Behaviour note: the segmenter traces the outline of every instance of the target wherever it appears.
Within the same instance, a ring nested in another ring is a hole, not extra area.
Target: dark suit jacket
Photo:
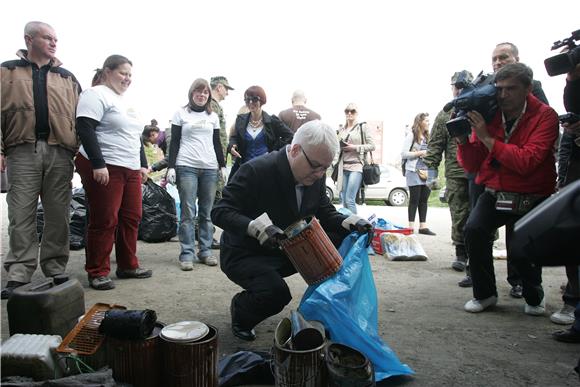
[[[243,164],[224,189],[222,198],[212,210],[211,217],[214,224],[223,229],[221,244],[220,264],[226,275],[229,270],[247,270],[247,267],[240,267],[249,262],[257,262],[250,257],[263,256],[272,256],[285,257],[284,253],[278,249],[263,248],[256,239],[247,235],[249,222],[266,212],[274,224],[283,230],[295,222],[309,215],[315,215],[336,245],[350,232],[340,226],[346,216],[338,212],[326,196],[325,189],[325,178],[321,179],[312,185],[304,188],[301,208],[297,209],[297,204],[294,178],[291,171],[285,148],[254,159]]]

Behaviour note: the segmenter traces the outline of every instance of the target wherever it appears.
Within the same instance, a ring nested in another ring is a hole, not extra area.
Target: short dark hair
[[[259,86],[255,85],[250,87],[245,91],[244,95],[244,99],[248,98],[249,97],[259,97],[261,105],[262,105],[266,104],[267,98],[266,99],[266,94],[263,88]]]
[[[501,81],[510,78],[514,78],[521,83],[524,87],[528,87],[531,85],[533,78],[533,72],[531,68],[524,64],[520,62],[521,63],[514,63],[508,64],[499,69],[495,76],[495,82]]]

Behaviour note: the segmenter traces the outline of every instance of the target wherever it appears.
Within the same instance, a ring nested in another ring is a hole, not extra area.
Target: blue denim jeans
[[[180,221],[178,234],[181,245],[180,261],[193,261],[195,254],[195,221],[196,215],[198,216],[199,232],[199,251],[197,255],[199,259],[204,259],[211,255],[211,245],[213,237],[213,225],[211,221],[210,214],[213,204],[216,191],[218,176],[218,169],[202,169],[190,167],[176,166],[176,181],[180,199],[181,207]],[[196,208],[196,201],[197,200],[198,208]]]
[[[356,196],[359,189],[361,185],[362,179],[362,172],[354,172],[343,170],[343,185],[341,195],[343,207],[349,209],[353,214],[357,214],[356,200]]]

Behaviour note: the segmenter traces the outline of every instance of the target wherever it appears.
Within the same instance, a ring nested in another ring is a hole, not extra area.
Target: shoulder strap
[[[365,143],[365,135],[363,130],[363,126],[362,126],[365,122],[357,124],[359,125],[359,127],[361,135],[361,144],[364,145]],[[373,151],[369,151],[371,159],[371,163],[375,164],[374,163],[372,152]],[[366,161],[366,154],[364,157],[365,163]]]

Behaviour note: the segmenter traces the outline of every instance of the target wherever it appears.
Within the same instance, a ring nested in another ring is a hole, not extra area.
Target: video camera
[[[484,74],[481,72],[473,82],[468,84],[460,79],[456,81],[455,85],[459,88],[463,87],[461,93],[455,98],[444,106],[443,111],[448,112],[455,107],[455,117],[446,122],[446,127],[451,137],[457,137],[463,135],[469,135],[471,132],[471,126],[466,116],[467,112],[474,110],[479,112],[484,118],[486,122],[490,122],[497,110],[496,92],[496,88],[494,84],[494,75]]]
[[[575,45],[575,41],[580,41],[580,30],[573,31],[569,37],[560,41],[556,41],[551,48],[551,51],[567,45],[569,49],[568,51],[551,57],[544,60],[545,67],[548,75],[553,76],[564,74],[574,69],[576,65],[580,63],[580,46]]]

